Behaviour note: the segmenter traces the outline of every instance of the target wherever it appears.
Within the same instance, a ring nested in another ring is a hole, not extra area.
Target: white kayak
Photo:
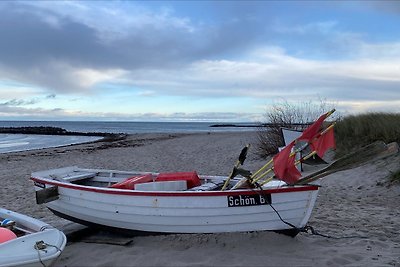
[[[6,228],[15,233],[16,237],[4,242],[0,243],[0,267],[12,267],[16,266],[20,267],[24,266],[35,267],[51,266],[56,260],[58,258],[65,247],[67,239],[64,233],[41,221],[25,215],[2,208],[0,208],[0,222],[11,222],[10,226],[4,225],[3,228]],[[3,232],[8,231],[3,229]]]

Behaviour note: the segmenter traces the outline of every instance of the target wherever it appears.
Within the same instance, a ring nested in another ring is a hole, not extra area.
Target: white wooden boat
[[[198,184],[191,188],[187,189],[188,180],[173,179],[169,181],[159,181],[158,174],[152,173],[86,169],[75,167],[68,167],[58,169],[36,172],[32,174],[31,178],[34,182],[38,204],[43,203],[58,216],[83,224],[109,227],[128,230],[151,232],[178,233],[207,233],[273,230],[286,232],[293,236],[298,233],[298,229],[305,226],[311,214],[318,192],[318,185],[305,185],[287,186],[283,181],[273,181],[263,186],[263,190],[259,189],[242,189],[221,191],[220,189],[227,177],[213,176],[202,176],[198,178]],[[140,184],[136,184],[135,189],[122,189],[109,187],[129,178],[138,176],[150,176],[154,182],[148,180]],[[240,179],[231,179],[232,186]]]
[[[13,221],[5,226],[10,230],[15,233],[16,237],[0,244],[0,267],[9,267],[16,266],[20,267],[25,266],[36,267],[51,266],[60,255],[66,244],[66,236],[60,231],[41,221],[19,213],[17,213],[0,207],[0,222]]]

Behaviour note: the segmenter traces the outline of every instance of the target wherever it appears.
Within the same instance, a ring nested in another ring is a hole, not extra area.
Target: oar
[[[311,151],[310,153],[296,161],[294,164],[295,165],[297,165],[303,162],[308,159],[317,154],[317,151]],[[275,177],[274,175],[266,179],[260,183],[260,186],[262,186],[271,181]],[[253,181],[253,185],[254,184],[258,181]]]
[[[249,177],[245,177],[243,178],[234,185],[231,189],[232,190],[236,189],[243,185],[246,181],[249,181],[254,184],[265,176],[265,175],[274,170],[274,166],[269,167],[273,162],[273,158],[270,160],[263,166],[253,174]],[[299,148],[298,148],[289,155],[289,157],[292,157],[303,150],[304,149],[311,143],[322,135],[324,134],[333,127],[335,126],[336,122],[334,122],[328,127],[324,130],[322,131],[312,138],[312,140],[304,144]],[[328,112],[327,111],[326,117],[325,119],[335,112],[335,109],[332,110]],[[225,185],[223,189],[226,187]]]
[[[334,161],[326,167],[320,170],[309,175],[304,177],[294,184],[306,184],[326,176],[336,172],[353,168],[357,167],[361,165],[370,160],[384,156],[388,156],[392,154],[399,152],[397,151],[391,151],[386,144],[382,141],[376,141],[376,142],[361,148],[356,151],[346,155]]]
[[[244,177],[234,185],[231,189],[232,190],[236,189],[241,186],[248,180],[254,185],[259,181],[262,177],[257,178],[256,180],[251,180],[251,177]],[[311,152],[302,158],[298,160],[293,164],[296,165],[297,165],[315,155],[316,153],[317,155],[317,151],[311,151]],[[261,186],[267,183],[273,179],[274,177],[274,175],[261,182],[260,184]],[[273,170],[273,168],[270,169]]]
[[[260,179],[268,173],[273,170],[273,167],[272,167],[267,170],[266,170],[271,163],[273,163],[273,159],[272,159],[269,161],[251,176],[251,179],[256,181]],[[294,156],[297,153],[301,151],[307,147],[312,141],[310,141],[299,148],[292,152],[290,156]],[[327,131],[335,125],[335,122],[332,124],[326,129],[313,138],[313,140],[314,140]],[[334,113],[337,110],[333,109],[332,110],[326,113],[326,115],[325,119],[326,119]],[[259,177],[257,179],[257,176],[261,176]]]
[[[247,144],[242,150],[234,167],[228,178],[225,182],[221,190],[222,191],[224,191],[229,184],[230,180],[235,176],[237,172],[237,169],[241,164],[242,166],[246,158],[248,150],[250,146],[250,144]]]
[[[252,175],[252,179],[253,179],[258,176],[261,172],[265,171],[268,166],[272,163],[273,163],[273,158],[271,158],[267,163],[258,170]],[[269,168],[266,172],[268,173],[270,170],[271,172],[271,168]]]
[[[289,157],[292,157],[303,150],[315,140],[326,133],[337,124],[335,122],[333,123],[325,129],[319,133],[309,142],[303,145],[299,148],[292,152]],[[256,178],[254,174],[251,178],[252,178],[252,183],[255,183],[262,179],[266,174],[275,169],[273,165],[272,167],[257,177]],[[300,163],[305,160],[316,154],[315,150],[308,155],[304,157],[297,163],[295,163],[295,165]]]

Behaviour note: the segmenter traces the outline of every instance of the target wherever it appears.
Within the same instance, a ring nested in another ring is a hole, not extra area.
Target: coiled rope
[[[60,248],[54,245],[53,245],[46,243],[42,240],[41,241],[37,241],[34,246],[35,250],[37,251],[39,260],[41,264],[43,267],[47,267],[43,261],[42,260],[41,256],[40,251],[44,251],[46,254],[47,252],[46,248],[49,247],[55,247],[58,252],[62,252]],[[62,254],[60,253],[58,257]]]

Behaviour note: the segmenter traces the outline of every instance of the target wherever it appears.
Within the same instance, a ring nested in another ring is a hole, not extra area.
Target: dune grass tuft
[[[364,114],[347,116],[339,120],[335,128],[335,132],[337,143],[337,156],[343,155],[353,150],[372,143],[379,140],[383,141],[387,144],[393,142],[400,142],[400,114],[392,113],[368,113]]]

